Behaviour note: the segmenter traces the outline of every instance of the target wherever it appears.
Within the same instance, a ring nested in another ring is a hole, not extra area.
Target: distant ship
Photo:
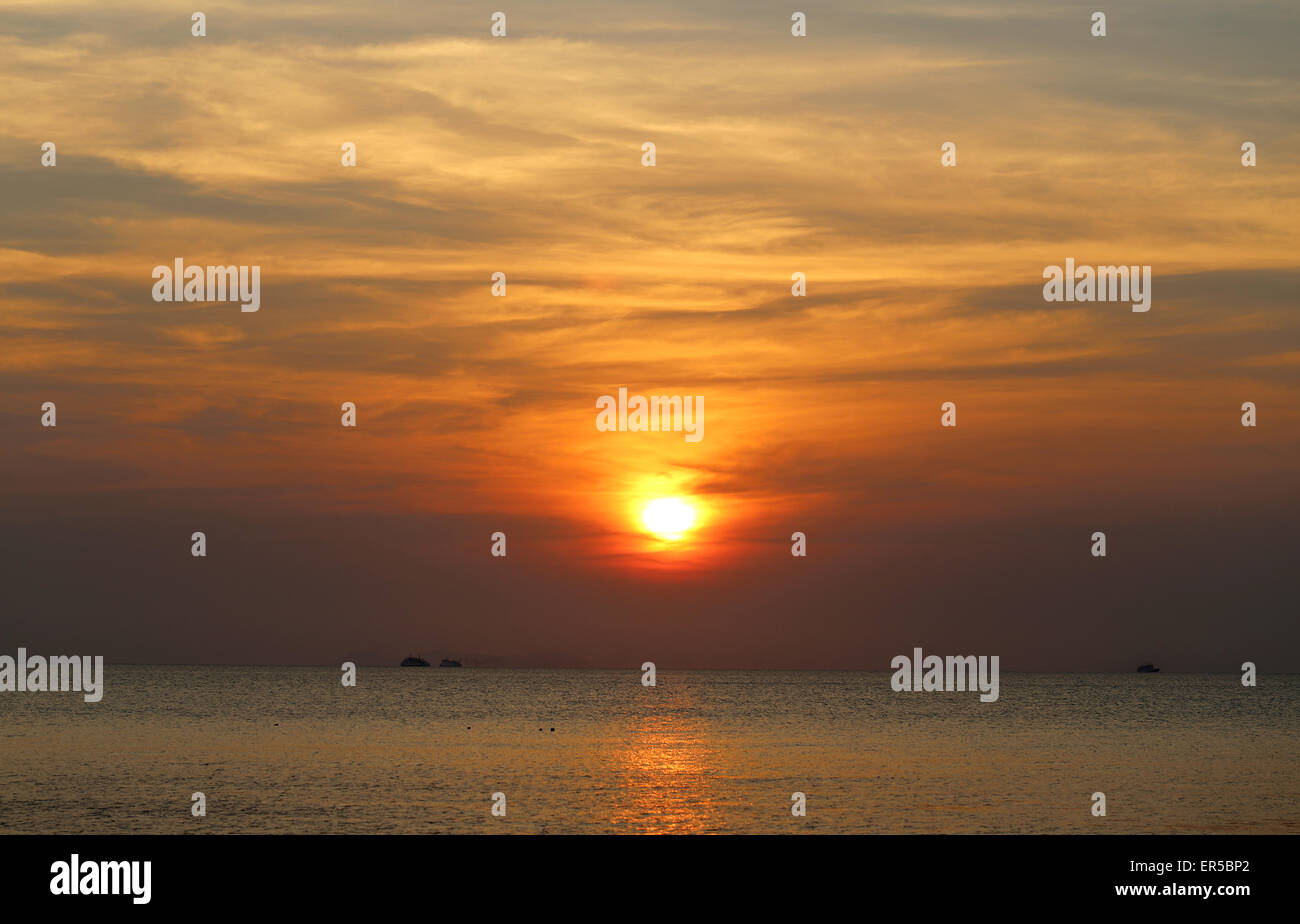
[[[463,667],[461,661],[447,658],[443,658],[440,663],[439,667],[457,667],[455,668]]]
[[[401,661],[400,666],[405,667],[426,667],[431,666],[430,662],[419,656],[409,656]]]
[[[1139,673],[1155,673],[1160,671],[1160,668],[1152,664],[1148,663],[1139,666],[1135,671]]]

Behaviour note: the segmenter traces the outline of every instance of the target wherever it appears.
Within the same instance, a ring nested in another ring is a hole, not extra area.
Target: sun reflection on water
[[[654,715],[647,717],[630,738],[620,743],[609,761],[621,777],[616,804],[610,819],[617,827],[644,833],[700,833],[721,828],[720,816],[721,806],[716,789],[716,756],[699,724],[679,715]]]

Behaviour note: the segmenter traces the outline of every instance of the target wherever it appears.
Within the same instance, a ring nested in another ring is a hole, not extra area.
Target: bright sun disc
[[[647,529],[660,538],[674,540],[679,539],[693,525],[695,518],[695,510],[688,504],[679,498],[661,498],[649,502],[642,511],[642,520]]]

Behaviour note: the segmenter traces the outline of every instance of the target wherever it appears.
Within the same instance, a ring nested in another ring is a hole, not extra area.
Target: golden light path
[[[648,530],[659,538],[667,540],[679,540],[694,524],[696,515],[693,507],[683,499],[675,497],[653,499],[645,505],[641,513],[642,522]]]

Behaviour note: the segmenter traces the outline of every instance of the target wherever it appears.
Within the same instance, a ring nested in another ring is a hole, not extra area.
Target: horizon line
[[[656,663],[656,672],[715,672],[738,673],[782,672],[819,673],[894,673],[897,668],[831,668],[725,667],[663,667]],[[110,663],[120,666],[147,667],[249,667],[322,668],[339,669],[335,663],[274,663],[268,662],[248,663],[226,662],[141,662],[119,661]],[[612,666],[537,665],[527,666],[501,664],[493,665],[463,665],[458,669],[498,670],[572,670],[640,672],[640,666]],[[1110,674],[1123,675],[1140,673],[1135,668],[1126,670],[1066,670],[1000,669],[1000,673],[1031,674]],[[1240,670],[1167,670],[1162,668],[1153,673],[1170,674],[1209,674],[1237,675]],[[401,668],[401,664],[385,662],[354,662],[357,667]],[[1271,672],[1269,676],[1289,676],[1300,675],[1300,671]],[[453,670],[457,668],[429,664],[430,668]]]

